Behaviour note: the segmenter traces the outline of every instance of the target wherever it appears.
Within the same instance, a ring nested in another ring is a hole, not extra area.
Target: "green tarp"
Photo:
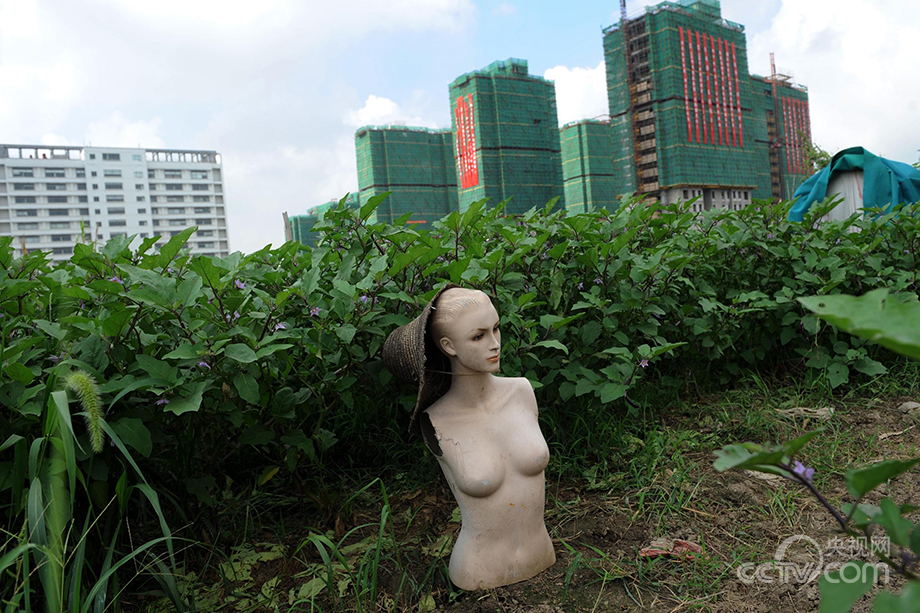
[[[920,170],[904,163],[886,159],[875,155],[861,147],[853,147],[842,150],[833,156],[830,164],[812,176],[800,185],[793,195],[795,202],[788,215],[788,221],[801,221],[813,203],[823,200],[827,195],[828,183],[836,173],[855,170],[863,170],[863,208],[876,207],[888,212],[898,204],[916,202],[920,201]]]

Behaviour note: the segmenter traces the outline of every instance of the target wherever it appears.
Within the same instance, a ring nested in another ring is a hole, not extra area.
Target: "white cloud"
[[[86,143],[97,146],[107,146],[161,148],[165,146],[164,140],[158,134],[161,121],[159,117],[148,120],[129,120],[120,113],[116,111],[104,119],[92,122],[87,127],[85,135]]]
[[[770,51],[775,51],[778,66],[792,72],[794,80],[808,86],[813,138],[818,145],[833,152],[846,147],[860,145],[879,155],[908,162],[917,161],[918,134],[917,127],[920,114],[920,80],[913,77],[920,54],[920,4],[893,0],[868,1],[864,0],[783,0],[781,8],[768,29],[749,36],[748,53],[756,65],[764,65]]]
[[[511,15],[516,14],[518,9],[516,5],[508,2],[503,2],[497,6],[493,10],[493,12],[498,15]]]
[[[420,117],[404,111],[396,102],[387,98],[370,94],[366,100],[363,106],[356,110],[347,112],[344,119],[346,125],[356,128],[371,125],[392,125],[415,126],[434,128],[435,124]]]
[[[606,86],[605,65],[603,60],[594,67],[569,67],[560,65],[550,68],[544,72],[543,77],[555,82],[558,119],[561,125],[569,122],[609,114]]]

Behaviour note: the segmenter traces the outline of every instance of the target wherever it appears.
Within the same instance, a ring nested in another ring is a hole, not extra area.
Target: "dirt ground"
[[[840,535],[830,514],[796,482],[742,471],[715,472],[711,448],[689,447],[673,462],[659,464],[650,488],[624,496],[610,493],[618,490],[585,483],[554,483],[548,473],[546,520],[557,554],[556,564],[533,579],[502,588],[473,592],[457,591],[446,578],[446,565],[459,522],[452,497],[443,482],[431,491],[404,491],[391,494],[387,544],[379,569],[380,583],[375,602],[356,605],[354,583],[338,574],[339,597],[319,585],[326,569],[316,547],[303,545],[306,534],[289,533],[280,544],[266,534],[264,542],[234,563],[243,575],[197,578],[198,584],[211,586],[198,591],[199,610],[244,611],[397,611],[463,613],[564,613],[632,611],[694,611],[762,613],[818,611],[818,581],[785,580],[743,582],[737,570],[772,561],[783,539],[804,534],[821,548],[822,563],[843,563],[853,557],[827,548]],[[920,407],[909,411],[903,403],[918,399],[898,397],[832,405],[833,415],[821,407],[781,416],[787,430],[797,434],[828,424],[834,434],[820,435],[805,448],[801,460],[820,468],[814,483],[829,500],[838,504],[849,501],[843,477],[846,468],[884,459],[903,459],[920,455]],[[351,548],[345,554],[364,561],[377,539],[381,508],[379,504],[350,509],[329,520],[327,534],[334,541],[345,537]],[[920,503],[920,470],[914,470],[869,494],[864,502],[875,502],[888,493],[899,503]],[[641,557],[639,551],[659,537],[689,540],[703,549],[692,558]],[[679,413],[667,416],[663,426],[703,436],[709,427],[697,414]],[[784,560],[803,564],[819,562],[815,547],[803,536],[788,546]],[[882,589],[899,591],[904,581],[893,572],[852,609],[860,613],[871,611],[874,594]],[[315,594],[304,591],[312,577]]]

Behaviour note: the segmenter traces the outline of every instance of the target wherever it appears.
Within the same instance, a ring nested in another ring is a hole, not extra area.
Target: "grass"
[[[566,611],[601,611],[613,608],[661,607],[665,610],[710,610],[738,584],[734,572],[741,563],[769,560],[779,540],[792,534],[834,530],[829,517],[791,481],[753,482],[736,500],[727,496],[729,485],[746,477],[715,473],[711,468],[712,452],[726,443],[747,440],[765,442],[785,440],[821,425],[826,431],[806,449],[801,460],[816,468],[815,483],[820,490],[842,492],[841,477],[846,468],[864,463],[895,447],[909,454],[912,449],[896,439],[883,445],[871,430],[851,425],[865,410],[879,412],[900,397],[914,397],[920,389],[917,365],[909,364],[855,393],[832,395],[819,384],[767,381],[752,374],[742,380],[737,389],[691,402],[674,403],[667,409],[624,423],[603,425],[593,434],[610,436],[610,454],[589,464],[571,441],[572,455],[557,445],[548,471],[546,521],[557,550],[558,564],[535,580],[495,590],[471,593],[455,590],[447,579],[447,559],[459,524],[450,494],[435,471],[386,471],[356,487],[318,494],[336,507],[327,513],[279,518],[272,524],[260,526],[251,522],[278,516],[269,510],[244,512],[250,527],[233,555],[197,574],[188,573],[179,583],[201,610],[270,612],[319,611],[363,612],[449,609],[458,613],[477,610],[481,600],[554,603]],[[691,560],[637,557],[636,552],[655,538],[668,536],[698,541],[704,552]],[[800,406],[836,408],[827,421],[785,415],[778,411]],[[171,611],[166,601],[150,607],[148,611]]]

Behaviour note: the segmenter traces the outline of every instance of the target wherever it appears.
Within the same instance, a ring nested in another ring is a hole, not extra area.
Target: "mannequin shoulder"
[[[528,395],[535,398],[533,387],[529,380],[524,377],[507,377],[502,379],[508,390],[518,394]]]

